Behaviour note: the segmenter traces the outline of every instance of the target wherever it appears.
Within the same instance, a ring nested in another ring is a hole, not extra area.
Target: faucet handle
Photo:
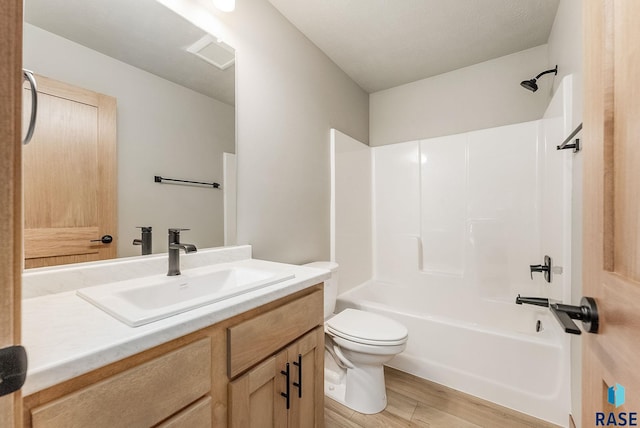
[[[189,230],[191,229],[179,228],[169,228],[168,231],[168,236],[169,244],[179,244],[180,242],[180,232]]]
[[[150,232],[152,231],[152,227],[150,226],[138,226],[135,228],[140,228],[142,232]]]
[[[188,231],[191,229],[187,228],[170,228],[168,229],[169,233],[180,233],[182,231]]]

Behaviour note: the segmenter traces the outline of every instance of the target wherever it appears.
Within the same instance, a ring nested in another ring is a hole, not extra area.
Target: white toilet
[[[334,262],[314,262],[304,266],[326,269],[332,272],[331,278],[325,281],[324,294],[325,340],[325,395],[360,413],[369,414],[377,413],[385,409],[387,402],[385,387],[383,365],[405,349],[408,336],[408,332],[405,326],[391,319],[372,313],[354,309],[346,309],[338,314],[334,314],[337,294],[337,276],[338,264]]]

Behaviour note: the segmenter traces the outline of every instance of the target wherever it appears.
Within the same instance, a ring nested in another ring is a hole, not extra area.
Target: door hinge
[[[25,382],[27,371],[27,356],[25,348],[21,346],[13,346],[0,349],[0,396],[8,395],[20,389]]]

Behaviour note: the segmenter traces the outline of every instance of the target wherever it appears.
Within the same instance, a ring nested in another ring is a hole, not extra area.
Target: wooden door
[[[583,335],[583,376],[582,385],[583,401],[582,422],[584,427],[599,426],[613,426],[613,417],[620,426],[622,416],[630,426],[630,412],[640,413],[640,27],[637,22],[640,15],[640,1],[634,0],[584,1],[585,54],[584,175],[584,235],[583,294],[596,298],[600,315],[600,333]]]
[[[20,343],[20,310],[22,235],[21,168],[21,128],[20,123],[22,70],[21,72],[22,56],[22,0],[8,0],[3,2],[0,11],[0,85],[0,238],[3,242],[0,246],[0,349]],[[17,427],[22,425],[22,401],[20,391],[0,397],[0,427]]]
[[[286,351],[282,351],[259,365],[244,375],[229,384],[229,426],[233,428],[281,428],[287,426],[287,419],[286,398],[281,396],[281,392],[286,392],[286,377],[280,372],[285,368],[287,361]]]
[[[25,264],[27,268],[107,259],[116,257],[116,217],[117,213],[116,188],[116,102],[114,98],[40,76],[36,76],[38,87],[38,118],[32,142],[24,147]],[[114,239],[111,243],[93,242],[105,235],[111,235]],[[29,89],[25,88],[25,98],[30,99]]]
[[[323,327],[317,327],[287,348],[287,354],[291,369],[291,383],[295,382],[291,389],[291,407],[289,413],[289,427],[304,428],[316,428],[324,426],[323,420],[324,416],[324,332]]]

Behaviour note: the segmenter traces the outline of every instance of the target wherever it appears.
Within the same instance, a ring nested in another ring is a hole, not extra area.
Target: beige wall
[[[447,135],[540,119],[552,96],[551,86],[553,79],[547,76],[539,81],[539,91],[533,93],[522,88],[519,82],[533,77],[546,69],[548,62],[547,44],[534,48],[386,90],[370,94],[370,145],[375,146]]]
[[[172,227],[186,227],[193,231],[184,233],[182,241],[196,244],[200,248],[223,245],[223,191],[206,188],[156,184],[153,180],[154,175],[205,181],[222,181],[222,152],[234,152],[234,107],[200,94],[26,23],[24,30],[24,67],[40,74],[78,86],[115,97],[117,101],[118,171],[118,257],[140,255],[141,247],[132,245],[132,240],[141,235],[136,226],[153,226],[153,252],[167,252],[167,228]]]
[[[373,273],[372,210],[372,163],[370,147],[333,128],[331,132],[332,170],[332,237],[331,260],[339,263],[338,294],[341,294],[370,279]]]
[[[560,83],[562,77],[569,74],[582,74],[583,60],[582,37],[583,37],[582,24],[582,0],[561,0],[559,5],[554,23],[548,40],[549,54],[549,66],[552,67],[558,64],[558,77],[554,82],[554,91]]]
[[[329,144],[330,128],[335,127],[363,142],[368,142],[368,95],[265,0],[239,0],[233,13],[216,12],[210,0],[159,0],[203,28],[224,39],[237,50],[237,66],[236,71],[238,200],[238,243],[253,245],[253,257],[285,262],[297,263],[329,259],[329,205],[330,201]]]

